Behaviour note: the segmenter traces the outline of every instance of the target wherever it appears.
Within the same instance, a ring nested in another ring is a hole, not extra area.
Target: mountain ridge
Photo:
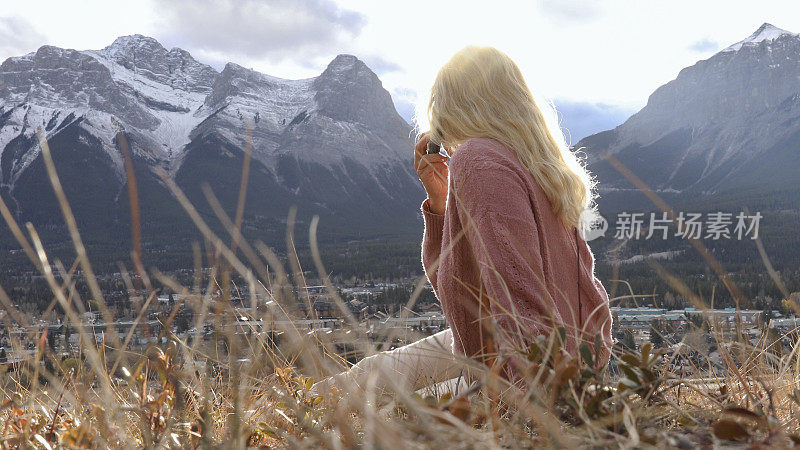
[[[576,146],[586,151],[590,168],[600,181],[600,191],[605,193],[637,189],[602,158],[603,151],[616,157],[656,191],[693,196],[700,195],[706,196],[733,190],[768,191],[772,189],[789,190],[798,176],[790,172],[797,162],[792,160],[791,141],[800,130],[800,35],[787,32],[777,33],[766,23],[743,42],[766,33],[767,37],[757,42],[750,42],[733,50],[729,47],[680,71],[675,79],[657,88],[649,97],[646,106],[617,127],[582,139]],[[764,178],[766,165],[779,161],[778,166],[784,168],[771,177]]]
[[[115,236],[108,228],[125,226],[125,175],[117,134],[124,133],[132,149],[138,182],[152,232],[144,237],[160,242],[158,234],[169,228],[153,216],[162,216],[186,225],[171,210],[180,208],[154,173],[155,168],[165,169],[203,212],[214,216],[200,187],[209,182],[221,200],[235,200],[246,149],[253,155],[246,222],[253,236],[280,241],[290,205],[298,205],[298,223],[307,223],[313,213],[321,215],[320,239],[363,239],[396,235],[410,237],[421,224],[418,207],[425,195],[409,164],[412,127],[400,117],[379,78],[356,55],[338,54],[317,77],[290,81],[230,63],[219,72],[178,48],[168,50],[156,40],[142,35],[121,36],[103,49],[82,51],[45,46],[30,54],[6,59],[0,66],[0,192],[22,221],[35,217],[34,224],[51,228],[57,236],[58,209],[52,203],[40,201],[49,187],[41,172],[41,157],[35,132],[41,126],[55,151],[66,145],[73,157],[90,163],[83,167],[71,160],[56,160],[63,184],[76,187],[67,198],[86,203],[84,226],[90,235]],[[106,187],[78,188],[102,172]],[[102,198],[102,208],[92,207],[91,198]],[[110,210],[111,223],[100,217]],[[125,239],[117,237],[112,240],[123,247]],[[115,192],[110,198],[100,191]]]

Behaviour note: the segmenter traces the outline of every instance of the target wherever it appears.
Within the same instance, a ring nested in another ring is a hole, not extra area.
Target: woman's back
[[[530,171],[522,164],[514,151],[493,138],[471,138],[457,148],[449,162],[449,191],[444,214],[433,214],[426,198],[421,207],[425,221],[422,249],[423,265],[453,331],[454,352],[482,359],[498,351],[510,357],[515,349],[523,349],[539,334],[547,335],[555,326],[564,326],[567,332],[566,350],[575,355],[580,337],[592,343],[598,333],[606,345],[601,360],[607,360],[611,343],[611,318],[606,291],[594,275],[594,257],[586,242],[559,220],[542,189]],[[438,269],[433,265],[441,255]]]

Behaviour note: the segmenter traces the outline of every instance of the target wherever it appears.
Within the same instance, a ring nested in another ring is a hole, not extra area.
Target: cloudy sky
[[[555,102],[573,144],[582,136],[616,126],[646,103],[649,93],[676,76],[680,69],[748,36],[765,21],[794,32],[800,32],[800,3],[795,0],[763,2],[749,1],[646,0],[456,1],[407,0],[402,2],[366,0],[77,0],[73,2],[34,0],[4,0],[0,13],[0,59],[29,52],[44,44],[80,49],[99,49],[111,43],[118,36],[138,33],[156,37],[166,48],[181,47],[191,52],[196,58],[221,70],[227,60],[279,77],[296,79],[317,76],[337,53],[355,54],[374,70],[391,93],[401,114],[410,121],[414,104],[421,104],[438,68],[457,50],[468,44],[496,46],[517,61],[532,89]]]

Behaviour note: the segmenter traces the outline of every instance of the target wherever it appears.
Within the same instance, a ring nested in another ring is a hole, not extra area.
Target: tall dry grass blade
[[[101,358],[96,348],[92,345],[87,345],[90,342],[94,343],[94,338],[89,339],[88,334],[79,317],[66,297],[58,282],[54,278],[48,258],[36,231],[32,225],[28,224],[28,230],[43,269],[43,274],[51,290],[56,296],[62,308],[69,319],[76,327],[81,339],[84,344],[81,348],[85,350],[91,364],[98,376],[105,398],[109,400],[114,398],[113,389],[111,385]]]
[[[311,303],[310,295],[303,270],[300,263],[298,254],[295,245],[294,230],[297,214],[297,205],[292,205],[289,210],[287,218],[287,227],[285,237],[286,242],[287,254],[298,297],[304,301],[307,313],[310,319],[314,320],[318,319],[316,312]]]
[[[255,268],[258,275],[262,279],[268,279],[269,277],[267,268],[247,241],[243,239],[241,232],[241,226],[237,226],[228,216],[225,212],[224,209],[208,183],[202,183],[201,189],[213,211],[224,227],[229,233],[232,241],[237,245],[231,245],[231,252],[235,253],[235,249],[240,248],[244,254],[251,266]]]
[[[757,249],[768,274],[779,289],[784,298],[789,299],[790,294],[779,274],[774,268],[770,259],[767,254],[760,236],[758,236],[754,239]],[[791,302],[793,309],[796,314],[800,314],[800,305],[797,305],[793,302]],[[748,208],[744,206],[744,212],[749,216],[751,215]]]
[[[152,287],[142,264],[141,227],[139,200],[137,182],[135,174],[132,155],[125,134],[121,131],[116,134],[116,139],[122,153],[126,177],[126,181],[129,199],[129,206],[131,221],[131,229],[132,257],[135,269],[144,282],[148,292],[152,291]]]
[[[613,156],[603,152],[601,156],[613,167],[640,190],[648,199],[663,212],[667,214],[668,218],[680,229],[680,225],[674,212],[667,204],[640,179],[618,160]],[[737,305],[744,299],[744,295],[733,280],[730,279],[719,261],[711,254],[700,240],[693,237],[689,237],[689,241],[692,245],[715,272],[722,281]]]
[[[253,130],[253,124],[248,121],[246,129],[246,141],[243,164],[239,190],[237,201],[236,211],[234,223],[234,231],[231,246],[231,251],[236,253],[241,237],[241,231],[244,214],[247,190],[250,171],[250,164],[252,152]]]
[[[44,131],[39,126],[37,133],[42,156],[50,182],[55,194],[78,258],[91,294],[98,303],[104,320],[110,328],[115,345],[119,344],[115,330],[113,316],[103,301],[103,295],[98,283],[79,232],[76,221],[57,173],[50,149]],[[42,267],[41,271],[50,269]]]
[[[33,249],[15,219],[2,197],[0,195],[0,213],[15,238],[20,245],[27,256],[37,269],[41,269],[38,265],[39,261]]]
[[[232,265],[234,269],[243,274],[248,273],[249,270],[207,225],[195,208],[181,190],[162,168],[156,168],[156,172],[190,217],[204,237],[210,242],[215,250]]]

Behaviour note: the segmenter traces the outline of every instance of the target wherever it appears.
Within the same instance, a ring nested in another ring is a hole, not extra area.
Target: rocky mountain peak
[[[354,55],[350,54],[339,54],[328,64],[327,68],[333,70],[351,69],[357,66],[365,66],[365,64]]]
[[[254,70],[240,65],[232,62],[227,62],[220,75],[225,78],[242,78],[246,79],[253,78],[259,78],[262,74]]]
[[[109,52],[130,53],[136,53],[145,50],[164,52],[167,50],[154,38],[135,33],[134,35],[120,36],[110,45],[106,48]]]
[[[137,34],[118,38],[110,45],[99,51],[88,51],[87,53],[120,66],[127,70],[176,89],[209,93],[217,75],[216,70],[195,60],[187,51],[175,47],[169,51],[154,38]]]
[[[314,80],[315,99],[321,113],[335,120],[351,120],[377,128],[389,127],[396,132],[398,124],[406,124],[397,114],[389,93],[384,88],[379,78],[369,67],[355,56],[347,54],[340,54],[333,59],[319,77]]]
[[[756,45],[765,41],[771,41],[784,36],[800,36],[800,35],[777,27],[769,23],[765,22],[752,34],[745,39],[734,44],[722,50],[722,52],[727,52],[736,51],[740,49],[744,46]]]
[[[380,83],[376,74],[362,61],[355,56],[350,54],[340,54],[333,59],[319,77],[321,80],[333,80],[345,83],[350,83],[359,82],[367,84],[376,82]]]
[[[46,45],[39,48],[36,52],[20,57],[8,58],[0,67],[0,103],[8,102],[13,104],[27,102],[43,106],[89,106],[96,107],[102,100],[96,93],[108,91],[111,81],[110,71],[94,58],[79,51]],[[110,93],[104,98],[111,98],[114,93]]]

